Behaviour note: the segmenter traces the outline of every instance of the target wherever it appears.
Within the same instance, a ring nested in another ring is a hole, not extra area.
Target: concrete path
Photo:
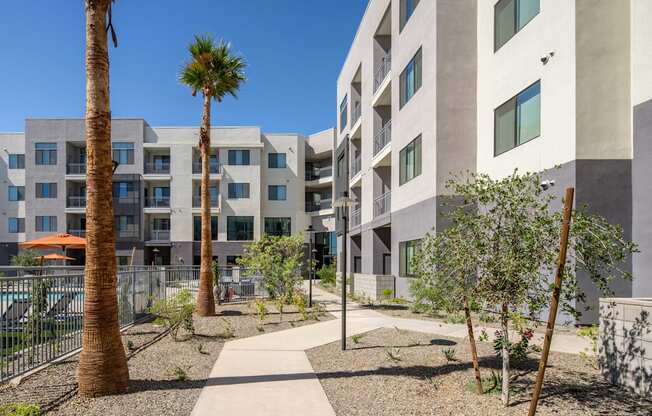
[[[312,416],[336,416],[306,355],[305,350],[340,340],[341,330],[341,309],[338,297],[322,290],[313,288],[314,299],[324,303],[326,307],[337,319],[301,327],[227,342],[216,362],[192,412],[192,416],[225,415],[245,415],[250,416],[269,415],[296,416],[308,414]],[[425,320],[394,318],[368,309],[364,309],[355,304],[347,303],[347,336],[366,332],[383,327],[395,328],[444,336],[463,338],[467,336],[466,326]],[[551,349],[558,352],[578,353],[590,345],[587,341],[577,336],[560,334],[555,336]],[[485,328],[488,335],[492,339],[495,328]],[[477,328],[478,334],[484,328]]]

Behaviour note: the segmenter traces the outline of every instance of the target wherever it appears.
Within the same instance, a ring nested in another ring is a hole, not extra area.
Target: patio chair
[[[68,292],[64,292],[60,298],[57,301],[49,310],[46,314],[46,317],[51,318],[56,318],[60,315],[64,315],[64,318],[70,314],[69,307],[75,297],[74,293]]]
[[[16,327],[23,319],[28,312],[33,302],[29,299],[14,299],[8,306],[4,312],[0,321],[0,326],[5,330],[11,330],[16,329]]]

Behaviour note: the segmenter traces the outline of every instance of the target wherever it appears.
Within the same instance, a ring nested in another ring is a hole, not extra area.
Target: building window
[[[113,182],[113,197],[120,198],[127,198],[134,195],[134,182]]]
[[[9,169],[24,169],[25,167],[25,155],[23,154],[9,154]]]
[[[117,266],[122,267],[129,266],[130,262],[130,256],[116,256],[116,262]]]
[[[410,240],[412,241],[399,242],[399,269],[401,277],[414,277],[414,267],[412,262],[420,243],[420,240]]]
[[[36,198],[57,198],[57,183],[36,183]]]
[[[418,4],[419,4],[420,0],[400,0],[400,31],[402,31],[407,22],[410,18]]]
[[[540,135],[540,80],[533,84],[505,103],[500,106],[495,110],[494,132],[494,156],[497,156],[533,139]]]
[[[35,143],[35,165],[57,165],[57,143]]]
[[[402,108],[416,93],[420,88],[422,84],[422,51],[421,47],[400,75],[400,108]]]
[[[35,220],[36,225],[35,230],[37,232],[57,232],[57,216],[36,216],[36,222]]]
[[[121,165],[134,165],[134,143],[122,142],[117,142],[112,144],[113,152],[113,160],[117,162]]]
[[[115,227],[119,238],[120,237],[137,237],[137,229],[135,221],[135,216],[131,215],[116,215],[115,218]]]
[[[201,216],[193,216],[193,241],[201,241]],[[211,241],[218,241],[218,216],[211,216]]]
[[[540,0],[501,0],[494,6],[494,48],[496,52],[538,14],[540,10]]]
[[[420,175],[422,171],[422,164],[421,135],[403,148],[400,152],[400,170],[399,185],[402,185],[407,182]]]
[[[346,126],[348,122],[348,96],[349,95],[345,96],[341,103],[339,108],[340,114],[340,127],[339,131],[342,132]]]
[[[250,165],[250,150],[228,150],[228,161],[229,165]]]
[[[8,232],[11,233],[24,233],[25,231],[25,219],[23,218],[10,217],[9,219],[8,217]]]
[[[252,241],[254,238],[254,216],[229,216],[227,219],[227,241]]]
[[[286,185],[268,185],[268,200],[273,201],[285,201],[287,198],[287,190]]]
[[[9,186],[8,189],[8,200],[11,201],[24,201],[25,187],[23,186]]]
[[[265,219],[265,234],[272,236],[291,236],[291,218],[287,217],[269,217]]]
[[[343,177],[344,174],[345,176],[345,154],[343,153],[338,157],[337,164],[337,176],[338,178]]]
[[[269,153],[268,156],[268,168],[286,168],[286,153]]]
[[[250,198],[250,183],[228,183],[228,199],[245,199]]]

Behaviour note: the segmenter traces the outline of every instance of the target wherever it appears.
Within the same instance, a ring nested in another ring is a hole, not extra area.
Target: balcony
[[[375,156],[388,145],[391,141],[391,119],[377,132],[374,138],[374,156]]]
[[[351,178],[355,177],[361,170],[361,156],[354,157],[351,163],[351,170],[350,174]]]
[[[200,208],[201,206],[201,196],[197,195],[195,195],[192,200],[192,204],[193,208]],[[219,207],[219,198],[212,198],[210,201],[210,207],[215,208]]]
[[[359,208],[351,211],[351,215],[350,228],[356,227],[361,225],[361,209]]]
[[[160,162],[153,162],[145,163],[144,170],[144,174],[150,174],[159,175],[163,174],[165,175],[170,173],[170,163],[168,162],[158,161]]]
[[[150,231],[149,240],[152,241],[170,241],[170,231],[169,229],[165,230],[157,230],[155,229]]]
[[[391,190],[379,196],[374,199],[374,217],[380,216],[389,212],[391,207]]]
[[[305,181],[317,181],[324,178],[328,178],[332,177],[332,166],[329,166],[308,168],[305,173]]]
[[[217,174],[221,173],[221,165],[217,163],[210,163],[209,166],[209,173],[212,174]],[[202,172],[202,162],[198,161],[194,161],[192,165],[192,173],[195,174],[201,174]]]
[[[376,68],[374,74],[374,95],[378,89],[383,83],[383,82],[389,73],[391,69],[391,53],[388,52],[385,56],[382,57],[380,62]]]
[[[308,212],[317,212],[322,210],[331,209],[332,207],[332,199],[322,199],[322,200],[318,202],[312,201],[306,201],[305,208],[307,213]]]
[[[67,233],[71,235],[83,238],[87,237],[86,236],[86,230],[80,229],[68,229]]]
[[[356,101],[353,106],[352,110],[351,111],[351,124],[352,126],[356,124],[356,122],[360,119],[362,110],[361,103],[360,101]]]
[[[145,201],[145,207],[148,208],[169,208],[170,206],[170,197],[156,197],[152,198],[147,198]]]
[[[139,232],[137,228],[130,228],[126,229],[116,229],[115,233],[117,238],[138,238],[139,236]]]
[[[84,162],[68,162],[67,165],[67,169],[66,173],[70,175],[85,175],[86,173],[86,163]]]
[[[67,199],[67,207],[70,208],[85,208],[86,206],[86,197],[84,196],[68,196]]]

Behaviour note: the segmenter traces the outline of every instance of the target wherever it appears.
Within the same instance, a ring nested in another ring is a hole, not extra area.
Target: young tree
[[[23,250],[16,255],[11,257],[11,263],[13,266],[24,267],[35,267],[40,265],[40,262],[38,256],[34,251],[30,250]]]
[[[202,165],[201,184],[201,242],[200,251],[201,255],[199,289],[197,299],[197,313],[202,316],[215,315],[215,302],[213,292],[211,222],[210,187],[209,182],[211,142],[210,136],[211,118],[211,99],[220,103],[227,94],[235,97],[241,85],[245,80],[244,70],[246,65],[242,57],[233,55],[230,49],[230,45],[223,40],[216,44],[210,36],[195,36],[195,41],[188,47],[192,58],[183,68],[179,77],[182,84],[190,87],[193,97],[199,92],[203,95],[203,112],[200,130],[199,145]]]
[[[116,269],[114,224],[112,200],[112,175],[113,169],[111,145],[111,120],[109,88],[109,62],[107,42],[107,34],[109,28],[116,43],[110,19],[111,0],[86,0],[86,114],[85,118],[87,157],[86,258],[84,292],[84,306],[82,348],[79,361],[78,377],[80,394],[88,396],[98,396],[122,392],[128,387],[129,373],[119,330]]]
[[[248,245],[243,256],[237,262],[251,271],[262,275],[265,288],[272,298],[283,298],[290,302],[302,282],[301,270],[304,254],[304,241],[302,235],[298,235],[278,237],[265,235],[258,241]]]

